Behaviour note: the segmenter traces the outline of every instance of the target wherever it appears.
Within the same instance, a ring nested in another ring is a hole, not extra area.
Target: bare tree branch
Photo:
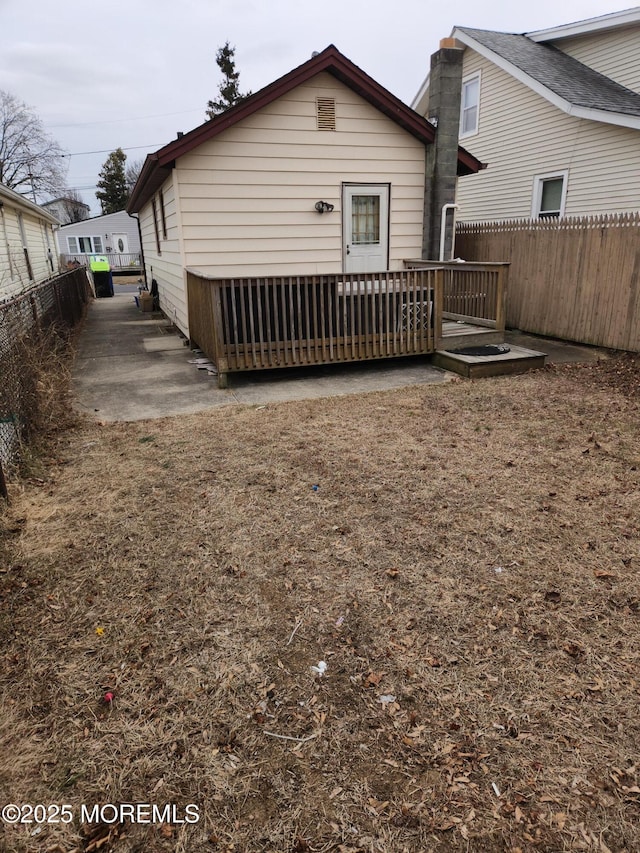
[[[10,93],[0,90],[0,183],[19,192],[31,192],[36,196],[60,193],[64,187],[67,165],[63,158],[64,152],[58,143],[47,134],[41,121],[33,110]]]

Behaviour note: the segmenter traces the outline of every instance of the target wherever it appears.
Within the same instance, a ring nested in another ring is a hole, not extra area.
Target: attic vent
[[[317,122],[317,130],[336,130],[335,104],[335,98],[319,97],[316,100]]]

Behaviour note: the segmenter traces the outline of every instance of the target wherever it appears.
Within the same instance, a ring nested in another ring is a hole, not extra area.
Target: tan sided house
[[[458,26],[451,33],[456,45],[463,50],[459,141],[489,167],[472,180],[462,177],[457,188],[458,218],[467,222],[521,218],[565,217],[638,211],[640,205],[640,7],[554,28],[520,35]],[[421,115],[427,115],[430,78],[426,79],[412,105]]]
[[[53,216],[15,191],[0,184],[0,302],[7,300],[58,274],[58,263],[54,231],[57,221]]]
[[[472,175],[482,164],[457,145],[457,132],[440,159],[449,158],[449,175],[435,164],[436,128],[369,77],[331,46],[235,107],[200,126],[147,157],[126,210],[139,214],[147,278],[157,282],[161,311],[214,359],[223,375],[227,371],[433,351],[439,332],[433,325],[442,306],[434,301],[435,272],[406,269],[406,260],[431,256],[425,247],[439,240],[440,216],[425,216],[432,198],[454,201],[456,175]],[[442,150],[447,140],[439,128]]]

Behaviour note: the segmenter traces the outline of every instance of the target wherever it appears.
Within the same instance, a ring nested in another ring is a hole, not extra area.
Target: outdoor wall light
[[[334,210],[334,205],[329,203],[321,200],[315,203],[315,209],[321,214],[326,212],[330,212]]]

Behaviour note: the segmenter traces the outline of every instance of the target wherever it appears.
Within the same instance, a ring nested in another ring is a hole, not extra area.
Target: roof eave
[[[640,130],[640,116],[636,116],[628,114],[612,111],[583,107],[579,105],[567,104],[567,108],[564,112],[576,117],[613,125],[623,127]]]
[[[35,213],[53,225],[58,225],[60,224],[56,217],[51,214],[36,203],[32,202],[16,191],[0,184],[0,199],[5,200],[9,203],[24,207],[24,209]]]
[[[157,153],[148,155],[125,208],[126,212],[130,214],[139,212],[170,175],[173,163],[162,165],[158,161]]]
[[[603,32],[622,27],[640,23],[640,6],[573,23],[531,32],[525,33],[528,38],[536,42],[543,42],[554,41],[597,32]]]

